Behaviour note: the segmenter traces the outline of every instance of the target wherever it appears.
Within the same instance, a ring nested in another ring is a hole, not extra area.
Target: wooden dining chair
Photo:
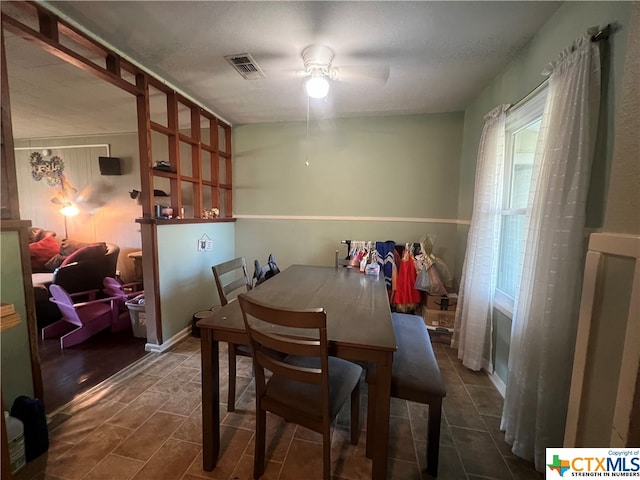
[[[269,411],[289,421],[323,434],[323,476],[325,480],[330,479],[331,465],[330,454],[331,448],[330,429],[334,419],[349,397],[351,401],[351,444],[357,444],[359,433],[359,384],[362,368],[354,363],[328,355],[327,342],[326,313],[323,308],[296,310],[271,306],[252,299],[247,294],[240,294],[238,298],[253,354],[256,388],[256,424],[254,466],[254,479],[260,478],[264,472],[266,433],[266,412]],[[266,381],[265,370],[273,374]],[[276,356],[274,352],[287,356]]]
[[[239,257],[213,266],[212,269],[214,278],[222,307],[234,299],[230,296],[235,292],[243,289],[247,291],[251,290],[252,286],[247,270],[246,262],[244,257]],[[250,346],[228,343],[228,363],[229,367],[228,384],[228,393],[227,410],[231,412],[235,411],[236,379],[236,357],[239,356],[251,357]]]

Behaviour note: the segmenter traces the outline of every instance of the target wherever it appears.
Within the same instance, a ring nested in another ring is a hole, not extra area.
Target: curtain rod
[[[616,22],[608,24],[593,35],[592,34],[591,41],[596,42],[608,39],[612,33],[614,33],[622,27]],[[507,110],[513,110],[529,99],[537,94],[541,89],[545,87],[548,82],[548,78],[541,83],[537,86],[516,103],[511,105]]]
[[[549,80],[547,77],[543,82],[538,85],[528,93],[522,98],[515,103],[509,106],[507,110],[508,111],[514,110],[520,106],[525,102],[534,96],[542,89],[546,86]]]

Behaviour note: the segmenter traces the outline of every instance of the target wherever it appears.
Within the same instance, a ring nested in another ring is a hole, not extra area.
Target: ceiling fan
[[[334,52],[330,47],[322,45],[310,45],[302,50],[301,54],[304,65],[304,70],[300,76],[308,77],[305,83],[305,89],[308,97],[321,99],[326,97],[329,91],[330,81],[360,82],[372,80],[384,84],[389,78],[389,66],[358,65],[334,67],[332,63],[334,58]]]
[[[304,85],[307,96],[305,159],[305,165],[310,167],[309,156],[310,103],[310,98],[319,99],[326,99],[330,88],[330,81],[348,82],[361,84],[368,83],[385,84],[389,77],[389,66],[358,65],[334,67],[332,63],[334,58],[334,52],[330,47],[322,45],[310,45],[302,50],[301,54],[304,65],[304,70],[297,73],[299,77],[307,77]],[[328,104],[325,100],[322,104]],[[329,111],[332,108],[329,103]]]

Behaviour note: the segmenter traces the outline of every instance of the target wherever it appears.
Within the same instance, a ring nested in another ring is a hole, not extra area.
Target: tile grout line
[[[420,466],[420,462],[419,457],[418,448],[416,444],[416,439],[414,433],[414,423],[412,417],[411,409],[409,407],[409,403],[407,400],[403,400],[406,404],[409,423],[409,427],[411,436],[412,444],[414,448],[414,453],[417,466],[420,477],[422,477],[422,472]],[[427,405],[427,410],[431,407]]]
[[[503,454],[502,447],[499,437],[494,437],[490,431],[489,424],[485,421],[485,417],[500,418],[494,415],[484,415],[480,412],[477,401],[471,395],[470,388],[477,392],[481,392],[485,389],[489,390],[491,386],[476,385],[473,383],[468,383],[464,381],[460,372],[456,367],[457,363],[454,359],[450,347],[445,345],[437,347],[437,351],[440,357],[439,362],[442,366],[450,366],[455,373],[455,378],[463,384],[463,391],[472,402],[474,415],[479,417],[485,430],[478,430],[474,428],[454,427],[463,430],[468,430],[488,433],[491,438],[491,444],[496,448],[512,479],[516,480],[520,477],[510,467],[506,457],[511,458]],[[159,379],[153,384],[138,392],[133,391],[130,393],[136,393],[136,397],[128,398],[124,401],[111,401],[107,395],[108,391],[99,396],[96,403],[108,402],[114,405],[123,405],[119,410],[111,415],[87,435],[89,435],[98,428],[107,425],[119,426],[108,422],[113,418],[127,408],[137,399],[160,381],[166,378],[173,371],[183,366],[184,362],[199,354],[196,348],[191,352],[182,351],[176,354],[187,358],[178,365],[169,363],[167,366],[172,368],[167,372],[161,372],[167,375],[161,376],[153,375]],[[133,474],[132,478],[139,474],[150,462],[151,458],[172,439],[190,444],[200,448],[200,452],[202,452],[202,445],[192,440],[183,440],[174,436],[177,431],[181,428],[190,417],[200,406],[196,406],[189,414],[183,415],[184,414],[170,413],[183,418],[181,422],[160,444],[147,460],[141,463]],[[407,416],[410,434],[414,450],[415,462],[397,459],[394,459],[405,464],[415,463],[422,478],[431,478],[424,473],[420,467],[420,451],[416,442],[416,437],[414,433],[414,427],[416,427],[417,417],[411,411],[409,407],[409,402],[404,401],[407,409]],[[90,470],[81,477],[84,480],[91,478],[91,472],[95,471],[96,467],[111,455],[122,458],[131,458],[114,453],[117,448],[137,431],[157,412],[161,411],[164,406],[170,401],[168,400],[150,414],[151,415],[139,426],[133,429],[131,433],[109,452],[108,452],[97,461]],[[270,466],[276,467],[275,478],[281,480],[283,476],[285,463],[291,454],[293,444],[294,440],[299,440],[304,443],[308,443],[315,444],[316,442],[310,441],[303,438],[295,438],[295,429],[294,432],[289,440],[281,462],[276,462],[265,458],[267,465],[277,463],[279,464]],[[158,358],[152,359],[147,356],[137,362],[148,361],[141,371],[139,369],[129,375],[123,375],[122,380],[116,380],[114,377],[123,372],[119,372],[94,388],[95,388],[110,380],[115,384],[114,387],[118,388],[122,387],[121,383],[126,382],[133,378],[138,374],[143,373],[144,369],[153,367],[159,360]],[[451,434],[451,446],[455,449],[451,453],[451,461],[458,462],[455,469],[468,480],[471,474],[467,471],[462,459],[461,452],[455,437]],[[250,447],[251,441],[255,441],[255,429],[232,426],[228,425],[227,428],[233,428],[240,431],[251,431],[252,435],[239,459],[234,466],[229,480],[234,480],[234,473],[243,460],[244,455],[254,457],[250,452]],[[205,479],[210,478],[203,474],[209,472],[201,472],[199,466],[194,466],[200,456],[196,454],[196,458],[188,465],[179,478],[183,479],[188,478],[197,478]],[[75,399],[54,412],[69,418],[57,425],[56,429],[63,425],[72,417],[83,412],[87,405],[81,405],[76,408],[76,412],[70,413],[61,411],[62,408],[70,407],[79,400]],[[238,401],[247,400],[254,394],[250,391],[252,378],[246,386],[239,397]],[[36,472],[34,476],[28,477],[32,480],[36,480],[42,477],[46,472],[49,462],[44,463],[43,470]],[[66,450],[55,456],[60,457],[67,455],[82,442],[73,444]],[[443,426],[450,426],[446,414],[443,407]],[[335,425],[332,429],[332,445],[335,438],[336,434]],[[229,413],[227,412],[220,415],[221,421],[228,417]],[[88,399],[83,396],[78,397],[85,403]],[[190,371],[199,369],[189,365]],[[483,389],[476,391],[475,387],[483,387]],[[473,478],[488,478],[475,475]],[[468,380],[475,381],[471,376]],[[242,414],[251,414],[248,411]],[[195,379],[199,374],[194,374]],[[60,477],[63,480],[66,476]],[[114,392],[118,391],[114,388]]]
[[[499,453],[503,461],[511,475],[513,479],[513,480],[517,480],[517,477],[510,467],[508,462],[507,462],[505,457],[499,447],[493,435],[490,434],[491,440],[494,445]],[[489,427],[488,426],[484,421],[484,419],[481,414],[481,420],[485,425],[486,426],[488,432]],[[500,432],[502,432],[501,429]]]
[[[451,431],[451,440],[453,444],[456,454],[458,460],[466,479],[468,480],[470,475],[465,466],[462,460],[462,456],[455,438]],[[466,389],[465,383],[462,379],[454,365],[447,351],[445,351],[444,354],[447,360],[450,364],[455,374]],[[445,410],[443,406],[443,410],[442,414],[445,418],[445,420],[450,429],[452,428],[447,418]]]
[[[169,399],[161,406],[151,413],[147,419],[135,429],[117,445],[102,457],[102,459],[90,470],[81,478],[86,478],[91,472],[111,454],[116,455],[120,457],[135,460],[139,460],[132,457],[128,457],[114,453],[119,447],[136,433],[147,423],[152,416],[161,411],[161,408],[169,402]],[[178,364],[165,375],[159,378],[158,381],[151,385],[141,392],[128,403],[120,402],[125,405],[122,409],[112,415],[92,431],[94,431],[105,425],[111,425],[115,427],[120,427],[119,425],[109,423],[109,421],[124,410],[137,398],[148,391],[155,392],[151,388],[164,379],[181,365]],[[190,415],[182,415],[171,413],[173,415],[183,417],[182,422],[176,428],[150,455],[148,459],[144,460],[141,466],[137,469],[132,478],[145,468],[156,453],[172,438],[174,433],[187,421]],[[136,368],[128,375],[123,375],[124,379],[113,379],[114,382],[125,382],[131,380],[138,374],[142,373],[146,367],[141,365],[136,364]],[[154,364],[159,360],[149,363]]]
[[[489,429],[487,425],[482,417],[482,415],[478,409],[476,402],[470,392],[468,386],[481,387],[481,385],[467,384],[462,378],[454,364],[454,368],[462,383],[466,391],[477,414],[485,428],[484,432],[488,434],[491,439],[491,441],[511,476],[513,480],[517,480],[514,474],[511,470],[496,442],[495,438],[490,434]],[[467,428],[465,429],[470,430],[479,431],[479,430]],[[462,465],[466,472],[463,462]],[[455,427],[458,428],[466,428],[464,427]],[[467,473],[467,479],[469,474]]]
[[[295,431],[298,427],[297,424],[296,426],[293,433],[292,432],[291,438],[289,441],[286,452],[283,458],[283,460],[280,464],[280,468],[278,474],[276,478],[277,479],[279,480],[282,475],[284,468],[285,463],[290,453],[294,438],[295,438]]]

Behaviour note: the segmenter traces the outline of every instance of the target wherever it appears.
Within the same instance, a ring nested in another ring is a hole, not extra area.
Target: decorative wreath
[[[49,159],[44,159],[40,153],[34,150],[29,156],[32,173],[32,177],[35,181],[39,181],[45,178],[49,186],[57,186],[62,184],[62,179],[64,172],[64,162],[59,156],[53,156]]]

